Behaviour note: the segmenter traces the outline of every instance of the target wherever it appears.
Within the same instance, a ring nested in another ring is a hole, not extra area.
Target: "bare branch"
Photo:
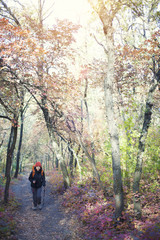
[[[12,121],[12,119],[7,116],[0,115],[0,118],[4,118],[10,120],[8,121]]]
[[[95,36],[94,34],[93,36],[94,38],[99,45],[102,46],[106,54],[108,54],[108,51],[103,44],[99,42]]]
[[[18,26],[20,26],[20,23],[16,17],[12,12],[11,10],[3,0],[0,0],[0,1],[3,6],[7,11],[7,12],[13,19]]]

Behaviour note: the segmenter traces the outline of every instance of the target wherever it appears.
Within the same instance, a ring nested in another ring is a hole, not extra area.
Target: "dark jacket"
[[[34,166],[35,175],[34,173],[34,177],[33,175],[33,171],[30,173],[29,180],[31,183],[31,187],[35,188],[39,188],[43,186],[45,186],[46,182],[45,181],[45,174],[43,170],[43,174],[41,174],[42,170],[42,169],[41,167],[39,171],[38,172]],[[36,181],[34,184],[33,181]]]

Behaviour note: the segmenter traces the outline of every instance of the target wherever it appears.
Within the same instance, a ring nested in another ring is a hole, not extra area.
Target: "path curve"
[[[70,215],[64,212],[60,209],[60,205],[56,196],[51,193],[51,184],[47,181],[46,185],[46,189],[44,207],[40,210],[32,211],[32,196],[30,184],[28,180],[28,175],[23,175],[25,176],[20,177],[22,178],[12,185],[12,191],[14,192],[15,196],[21,204],[16,213],[17,229],[17,240],[80,240],[81,238],[77,236],[76,232],[71,230],[72,228],[74,219],[70,217]]]

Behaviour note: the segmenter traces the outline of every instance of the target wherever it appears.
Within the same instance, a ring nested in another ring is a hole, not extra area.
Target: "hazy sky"
[[[89,5],[87,0],[41,0],[42,3],[45,2],[44,7],[45,5],[45,10],[47,13],[52,12],[52,13],[49,18],[50,19],[58,18],[62,19],[66,19],[67,18],[76,23],[82,23],[86,22],[88,9],[89,9]],[[36,10],[38,6],[38,0],[7,0],[7,2],[9,6],[16,7],[16,2],[18,2],[25,5],[26,6],[31,7]]]
[[[87,1],[85,0],[56,0],[55,3],[55,14],[61,18],[65,17],[68,18],[75,20],[76,20],[81,17],[82,18],[87,16],[85,16],[87,13]]]

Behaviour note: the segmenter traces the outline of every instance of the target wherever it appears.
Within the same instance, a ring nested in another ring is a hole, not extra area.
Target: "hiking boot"
[[[33,206],[32,209],[33,210],[37,210],[37,206]]]
[[[38,206],[39,210],[43,209],[42,208],[42,205],[40,203]]]

